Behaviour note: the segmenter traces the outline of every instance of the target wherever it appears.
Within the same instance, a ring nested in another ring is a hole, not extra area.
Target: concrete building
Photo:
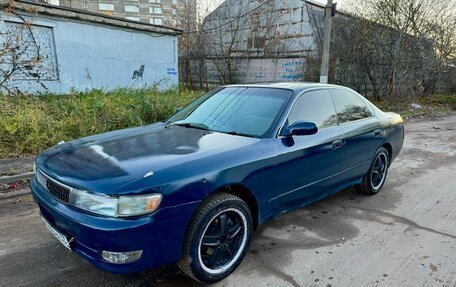
[[[324,14],[324,6],[313,1],[293,0],[269,0],[265,1],[255,0],[227,0],[205,18],[203,30],[206,46],[203,66],[199,58],[193,61],[193,69],[192,82],[202,82],[197,79],[202,76],[209,85],[215,85],[219,83],[241,82],[282,81],[304,80],[309,62],[319,57],[323,36]],[[201,74],[196,73],[202,65]]]
[[[204,44],[191,51],[190,78],[187,73],[180,76],[184,79],[191,78],[191,84],[198,86],[215,86],[220,84],[274,81],[319,81],[324,31],[325,6],[310,0],[226,0],[205,19],[200,42]],[[442,76],[438,71],[449,69],[438,67],[442,64],[437,60],[436,53],[432,39],[415,36],[355,15],[338,11],[334,14],[331,36],[329,67],[329,82],[351,87],[374,99],[391,96],[391,94],[404,95],[435,90]],[[451,82],[450,74],[443,79],[447,83]]]
[[[120,19],[89,12],[46,4],[17,0],[10,3],[6,0],[1,0],[0,23],[0,43],[7,43],[9,47],[18,47],[0,55],[0,79],[2,90],[35,93],[67,93],[74,89],[78,91],[95,88],[112,89],[124,87],[138,87],[149,86],[160,83],[161,88],[178,85],[178,64],[177,37],[181,31],[177,29]],[[9,13],[7,9],[14,10],[14,13]]]
[[[75,8],[91,12],[102,13],[108,15],[151,24],[178,27],[180,26],[179,15],[185,12],[185,8],[184,1],[190,1],[188,0],[58,0],[60,6]]]

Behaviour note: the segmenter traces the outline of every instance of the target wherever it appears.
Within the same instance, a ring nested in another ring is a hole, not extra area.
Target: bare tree
[[[207,54],[211,55],[212,62],[215,66],[218,73],[219,81],[223,84],[230,84],[235,82],[235,67],[240,55],[242,41],[247,37],[245,29],[247,25],[248,18],[246,16],[249,12],[249,1],[241,1],[229,0],[223,3],[224,6],[211,14],[206,20],[210,23],[204,26],[204,30],[210,41],[207,46]]]
[[[179,39],[180,63],[180,77],[182,82],[189,86],[193,86],[197,81],[199,88],[207,88],[207,79],[204,67],[205,56],[207,41],[206,35],[203,29],[204,19],[212,10],[220,4],[223,0],[210,1],[200,0],[189,0],[184,2],[185,7],[183,10],[184,12],[178,16],[179,25],[183,32]]]
[[[285,53],[287,46],[284,41],[287,36],[287,28],[282,35],[279,31],[279,21],[286,13],[286,9],[281,9],[283,4],[279,1],[269,0],[255,0],[251,1],[231,0],[227,0],[215,11],[206,18],[203,27],[203,31],[205,35],[206,51],[206,65],[212,79],[218,83],[227,84],[238,82],[241,78],[245,78],[246,67],[251,59],[276,59],[281,55]],[[217,80],[213,79],[217,76]]]
[[[179,47],[180,55],[179,60],[181,75],[181,80],[187,85],[191,85],[191,58],[194,51],[195,34],[194,33],[197,29],[197,25],[198,25],[196,16],[197,14],[197,0],[193,1],[184,1],[182,13],[178,15],[178,19],[177,19],[179,26],[183,31],[182,35],[179,38]]]
[[[287,36],[287,32],[280,32],[279,23],[281,18],[285,12],[284,10],[280,10],[278,6],[278,1],[264,1],[261,7],[255,11],[250,15],[251,21],[250,29],[253,37],[253,43],[251,43],[250,47],[258,47],[260,53],[255,56],[266,56],[269,58],[277,58],[279,54],[284,52],[286,47],[282,40],[284,40]]]
[[[442,80],[442,76],[456,53],[456,32],[455,1],[407,0],[368,0],[361,2],[357,1],[351,6],[350,15],[339,15],[336,20],[335,28],[335,37],[333,41],[333,55],[337,58],[336,73],[336,82],[347,85],[351,85],[367,94],[372,94],[377,101],[383,98],[393,99],[429,93],[434,91],[438,82]]]
[[[16,12],[14,6],[14,1],[10,0],[0,16],[4,18],[3,24],[0,30],[0,90],[9,94],[21,93],[20,88],[16,85],[18,81],[28,81],[38,85],[43,89],[47,90],[42,81],[47,79],[48,75],[51,73],[50,69],[56,69],[45,64],[47,59],[48,55],[42,51],[39,40],[41,31],[40,29],[34,29],[33,22],[35,15],[35,11],[31,10],[27,11],[28,16],[26,17]]]

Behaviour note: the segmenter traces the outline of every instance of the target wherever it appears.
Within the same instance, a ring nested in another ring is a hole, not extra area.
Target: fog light
[[[143,251],[141,250],[137,250],[139,251],[123,252],[116,252],[102,251],[102,257],[104,260],[114,264],[127,264],[133,262],[137,260],[141,257]]]

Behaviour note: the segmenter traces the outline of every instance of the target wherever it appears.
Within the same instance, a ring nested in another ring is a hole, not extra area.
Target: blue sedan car
[[[209,93],[198,99],[164,122],[87,137],[55,146],[36,157],[35,178],[31,181],[31,188],[45,225],[64,246],[77,253],[97,267],[113,273],[130,273],[175,262],[187,274],[200,282],[215,282],[229,275],[242,261],[257,226],[283,213],[309,204],[354,185],[363,193],[373,195],[382,189],[391,163],[399,153],[403,145],[404,131],[402,118],[396,114],[383,112],[353,90],[341,86],[303,83],[279,83],[275,84],[225,86]]]

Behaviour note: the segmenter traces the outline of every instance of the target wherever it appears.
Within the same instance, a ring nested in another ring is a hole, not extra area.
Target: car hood
[[[80,139],[57,146],[46,151],[37,157],[36,163],[38,168],[55,179],[70,186],[100,193],[111,194],[116,194],[116,190],[133,181],[145,180],[145,174],[158,173],[163,170],[171,170],[175,167],[201,160],[219,153],[241,148],[259,141],[259,139],[237,136],[177,126],[167,126],[160,123],[153,125],[117,131]],[[174,174],[174,180],[180,180],[181,174]]]

